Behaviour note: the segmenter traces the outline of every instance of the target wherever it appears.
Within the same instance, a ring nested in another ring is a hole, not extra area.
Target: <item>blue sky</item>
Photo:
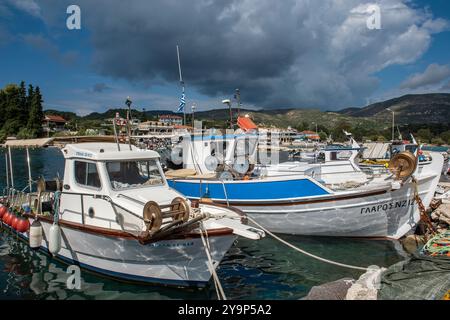
[[[195,1],[190,4],[179,1],[103,1],[1,0],[0,5],[0,86],[22,81],[40,86],[44,96],[45,107],[85,114],[123,105],[126,97],[130,95],[136,108],[176,110],[180,93],[175,45],[180,44],[188,107],[195,103],[198,111],[222,107],[220,100],[233,97],[234,89],[240,87],[244,106],[251,108],[270,108],[299,107],[331,110],[352,106],[363,106],[368,103],[409,93],[450,92],[450,2],[445,0],[423,1],[384,0],[380,1],[346,1],[342,2],[289,0],[275,3],[268,0],[255,0],[218,2]],[[365,23],[368,15],[365,11],[369,4],[378,4],[381,9],[381,30],[367,30]],[[68,30],[66,26],[66,7],[76,3],[81,9],[81,30]]]

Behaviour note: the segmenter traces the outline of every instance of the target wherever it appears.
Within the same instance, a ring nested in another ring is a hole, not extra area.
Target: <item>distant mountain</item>
[[[45,115],[58,115],[62,117],[67,120],[70,120],[78,118],[78,116],[73,112],[61,111],[50,109],[46,110],[44,112]]]
[[[379,119],[387,119],[392,117],[392,113],[387,108],[392,109],[395,113],[395,119],[396,123],[406,124],[435,123],[450,123],[450,94],[446,93],[435,93],[431,94],[411,94],[377,103],[372,104],[362,108],[349,108],[338,111],[340,114],[355,117],[371,117]]]
[[[112,109],[109,109],[106,111],[102,113],[96,112],[91,113],[83,117],[81,117],[85,120],[102,120],[115,117],[117,112],[118,112],[121,117],[125,118],[127,113],[127,109],[123,108],[116,108]],[[174,114],[174,112],[166,110],[153,110],[149,111],[145,111],[145,116],[149,117],[167,114]],[[142,118],[144,112],[133,109],[131,111],[132,116],[135,117]]]
[[[241,109],[239,114],[243,115],[248,114],[258,126],[274,126],[284,128],[290,126],[296,129],[299,125],[308,126],[312,129],[317,124],[319,128],[322,127],[334,128],[341,123],[348,123],[354,125],[373,127],[377,125],[375,121],[367,118],[357,118],[333,112],[326,112],[316,109],[279,109],[259,110]],[[230,116],[229,113],[229,109],[217,109],[196,113],[195,119],[214,120],[228,120]],[[234,117],[236,117],[237,109],[233,108]]]
[[[387,108],[395,111],[395,123],[400,124],[450,124],[450,94],[440,93],[438,94],[412,94],[376,103],[360,108],[351,107],[337,111],[321,111],[317,109],[274,109],[262,110],[240,109],[241,115],[249,114],[256,124],[261,126],[296,127],[302,124],[316,125],[331,128],[343,123],[364,127],[388,127],[392,114]],[[92,120],[102,120],[115,117],[117,111],[124,118],[128,109],[122,108],[114,108],[101,113],[95,112],[82,117],[70,112],[64,112],[53,110],[46,110],[45,114],[55,114],[60,115],[67,119]],[[221,121],[226,121],[230,117],[228,108],[196,112],[194,118],[198,120]],[[166,110],[149,110],[144,112],[148,119],[167,114],[177,114],[172,111]],[[132,117],[143,119],[143,112],[132,109]],[[237,109],[233,107],[233,115],[236,116]]]

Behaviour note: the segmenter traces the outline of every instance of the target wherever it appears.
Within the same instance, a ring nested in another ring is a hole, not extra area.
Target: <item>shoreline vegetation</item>
[[[9,136],[14,136],[20,139],[36,138],[42,136],[42,123],[44,116],[42,105],[43,101],[39,86],[34,87],[30,83],[27,89],[24,80],[19,85],[11,84],[5,86],[0,92],[0,141],[4,141]]]
[[[67,121],[65,128],[69,131],[75,132],[79,135],[88,135],[101,130],[107,134],[112,134],[112,128],[105,125],[106,119],[114,118],[117,112],[124,118],[128,109],[124,108],[112,108],[103,113],[95,112],[84,116],[80,116],[73,112],[54,110],[50,109],[43,111],[43,98],[39,86],[27,85],[23,81],[19,84],[9,84],[0,90],[0,142],[4,142],[8,136],[14,136],[19,139],[35,138],[44,136],[42,125],[45,115],[60,115]],[[390,141],[392,137],[392,123],[387,112],[381,118],[379,114],[373,114],[369,116],[352,116],[348,114],[347,109],[335,112],[310,109],[249,110],[241,109],[241,114],[248,114],[259,127],[277,127],[283,129],[290,127],[299,131],[310,130],[317,131],[323,141],[330,137],[333,141],[342,142],[347,140],[344,130],[352,133],[355,138],[360,141]],[[436,122],[436,117],[430,123],[425,119],[411,123],[406,123],[397,118],[399,123],[395,128],[395,138],[403,137],[408,139],[411,132],[420,143],[435,145],[450,145],[450,121],[444,116]],[[195,120],[203,120],[203,125],[207,127],[225,128],[229,127],[229,109],[216,109],[195,113]],[[141,121],[157,121],[159,115],[175,113],[167,110],[147,111],[143,110],[132,109],[132,117]],[[192,114],[186,114],[188,126],[192,118]],[[65,135],[64,131],[50,134],[53,135]],[[371,106],[359,109],[364,110]],[[233,112],[238,112],[234,108]]]

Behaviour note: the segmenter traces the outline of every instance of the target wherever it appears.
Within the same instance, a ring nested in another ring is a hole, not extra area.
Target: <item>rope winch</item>
[[[181,197],[177,197],[172,200],[171,204],[159,206],[155,201],[149,201],[144,205],[143,216],[146,229],[145,233],[147,237],[150,237],[156,233],[163,230],[165,231],[180,224],[185,223],[189,220],[190,212],[190,207],[187,201]]]
[[[412,176],[417,166],[417,158],[413,154],[408,151],[403,151],[393,156],[389,162],[388,166],[388,170],[395,175],[396,180],[405,180]]]

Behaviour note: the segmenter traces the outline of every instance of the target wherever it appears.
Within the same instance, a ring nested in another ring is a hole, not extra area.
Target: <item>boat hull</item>
[[[332,192],[317,184],[309,177],[303,178],[304,182],[295,185],[296,178],[291,178],[290,184],[285,183],[289,189],[283,189],[282,177],[271,177],[262,182],[255,180],[251,183],[256,186],[266,184],[264,188],[260,187],[257,191],[251,186],[249,181],[205,181],[191,179],[187,180],[169,181],[169,185],[192,199],[199,199],[201,194],[208,194],[213,201],[232,206],[241,210],[271,232],[300,235],[334,236],[351,237],[379,237],[400,238],[417,225],[420,218],[420,213],[414,197],[414,191],[415,185],[411,182],[404,183],[401,187],[395,189],[393,184],[385,183],[384,189],[373,184],[363,190],[358,188],[354,191]],[[435,155],[433,162],[426,166],[420,167],[417,173],[417,184],[420,197],[425,207],[429,206],[437,186],[443,159],[441,155]]]
[[[124,281],[175,286],[201,287],[207,285],[211,277],[207,262],[207,257],[201,238],[199,237],[164,240],[146,244],[142,244],[133,238],[125,238],[96,234],[61,225],[61,250],[54,256],[70,264],[75,264],[85,269]],[[222,235],[210,236],[209,240],[214,267],[217,267],[228,250],[234,243],[236,236],[231,233],[227,233]],[[40,220],[43,228],[44,237],[40,249],[48,253],[48,247],[49,231],[52,224],[46,221]],[[19,235],[27,241],[29,236],[26,232]],[[5,225],[13,232],[16,231]]]
[[[326,201],[311,202],[271,205],[240,205],[232,203],[263,226],[273,232],[300,235],[329,236],[356,237],[386,237],[398,239],[415,227],[420,219],[420,213],[414,197],[414,186],[410,183],[397,190],[388,190],[363,196],[351,197]],[[433,179],[428,179],[419,183],[419,194],[425,206],[429,206],[431,200],[430,191],[433,187]]]

